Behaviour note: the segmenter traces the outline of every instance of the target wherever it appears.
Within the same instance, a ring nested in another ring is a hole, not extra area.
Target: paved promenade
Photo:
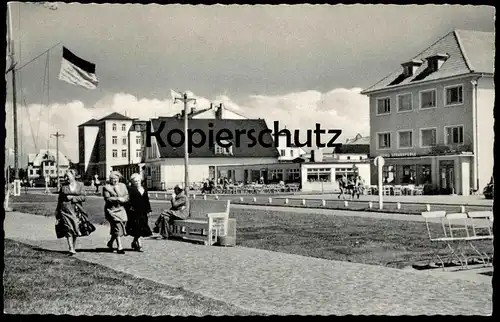
[[[144,241],[145,253],[128,252],[124,255],[105,252],[104,248],[108,237],[108,226],[98,226],[95,233],[78,241],[76,257],[82,260],[92,262],[143,278],[184,289],[254,311],[269,314],[289,315],[294,314],[302,315],[359,314],[416,315],[439,314],[490,315],[492,308],[492,294],[491,277],[475,275],[469,276],[452,273],[433,274],[395,269],[378,266],[327,260],[241,247],[226,248],[197,245],[184,242],[150,239]],[[55,240],[54,218],[12,212],[6,214],[4,227],[6,238],[21,241],[49,251],[66,251],[66,240]]]

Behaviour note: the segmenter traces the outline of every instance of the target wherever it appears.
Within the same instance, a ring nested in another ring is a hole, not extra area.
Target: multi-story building
[[[493,127],[495,34],[491,32],[484,32],[461,30],[454,30],[443,37],[414,57],[403,62],[399,68],[372,86],[361,92],[369,96],[370,106],[370,130],[371,134],[370,157],[382,156],[386,159],[383,171],[383,183],[396,184],[426,184],[428,188],[439,193],[453,193],[465,195],[483,188],[491,179],[493,168]],[[372,165],[372,183],[377,183],[377,169]]]
[[[52,149],[42,149],[37,153],[28,155],[28,163],[27,172],[28,180],[35,179],[41,177],[48,177],[53,179],[57,178],[57,151]],[[70,162],[66,156],[59,150],[59,177],[64,176],[65,172],[69,169]]]
[[[140,165],[143,159],[143,154],[144,130],[145,121],[141,121],[127,117],[118,113],[113,113],[98,120],[92,119],[78,126],[79,136],[79,161],[80,173],[87,178],[93,177],[97,174],[101,180],[107,179],[114,166],[133,165]]]

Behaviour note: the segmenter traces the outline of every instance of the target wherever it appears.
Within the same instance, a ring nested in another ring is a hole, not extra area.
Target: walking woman
[[[148,222],[148,217],[151,213],[151,207],[147,191],[142,185],[142,179],[140,173],[133,173],[130,180],[131,184],[128,188],[129,198],[129,202],[127,206],[127,211],[128,219],[126,229],[127,227],[127,234],[134,238],[131,246],[133,250],[141,252],[143,251],[140,240],[140,237],[148,237],[152,235]]]
[[[77,237],[88,236],[97,228],[88,221],[88,217],[82,205],[86,199],[84,187],[83,183],[76,181],[76,171],[70,168],[65,175],[66,182],[60,188],[58,201],[56,209],[56,232],[57,238],[67,238],[69,249],[69,254],[72,255],[77,254],[75,249]]]
[[[119,182],[122,176],[119,172],[113,171],[110,175],[110,184],[105,185],[103,188],[103,194],[105,202],[105,218],[110,222],[110,232],[111,238],[107,244],[108,248],[113,249],[115,239],[117,243],[117,250],[118,254],[124,254],[121,238],[122,236],[126,236],[126,224],[128,219],[125,207],[129,200],[129,196],[127,188],[125,184]]]

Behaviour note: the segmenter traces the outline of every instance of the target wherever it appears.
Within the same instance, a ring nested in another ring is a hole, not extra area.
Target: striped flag
[[[60,72],[59,75],[59,79],[73,85],[81,86],[88,89],[96,89],[98,84],[98,80],[95,74],[95,64],[89,62],[77,56],[70,51],[65,47],[63,47],[63,54]]]
[[[182,99],[183,98],[183,94],[180,93],[174,90],[170,89],[171,94],[171,98],[173,103],[174,104],[178,102],[178,100],[176,102],[176,99]]]

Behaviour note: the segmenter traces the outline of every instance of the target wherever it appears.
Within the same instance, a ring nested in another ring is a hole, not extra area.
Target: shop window
[[[421,176],[420,181],[419,179],[420,184],[429,184],[432,182],[431,169],[431,165],[422,165],[421,168]]]
[[[285,182],[299,182],[300,180],[300,169],[287,169],[285,175]]]
[[[389,166],[383,166],[383,184],[393,184],[395,180],[395,166],[391,165],[387,165]]]
[[[403,165],[402,168],[403,171],[401,181],[402,184],[415,184],[416,172],[416,166],[414,165]]]
[[[278,182],[283,180],[283,169],[273,169],[269,171],[269,178],[271,181],[272,182]]]
[[[331,168],[321,168],[313,169],[309,168],[311,169],[307,169],[307,181],[310,182],[331,182]]]

